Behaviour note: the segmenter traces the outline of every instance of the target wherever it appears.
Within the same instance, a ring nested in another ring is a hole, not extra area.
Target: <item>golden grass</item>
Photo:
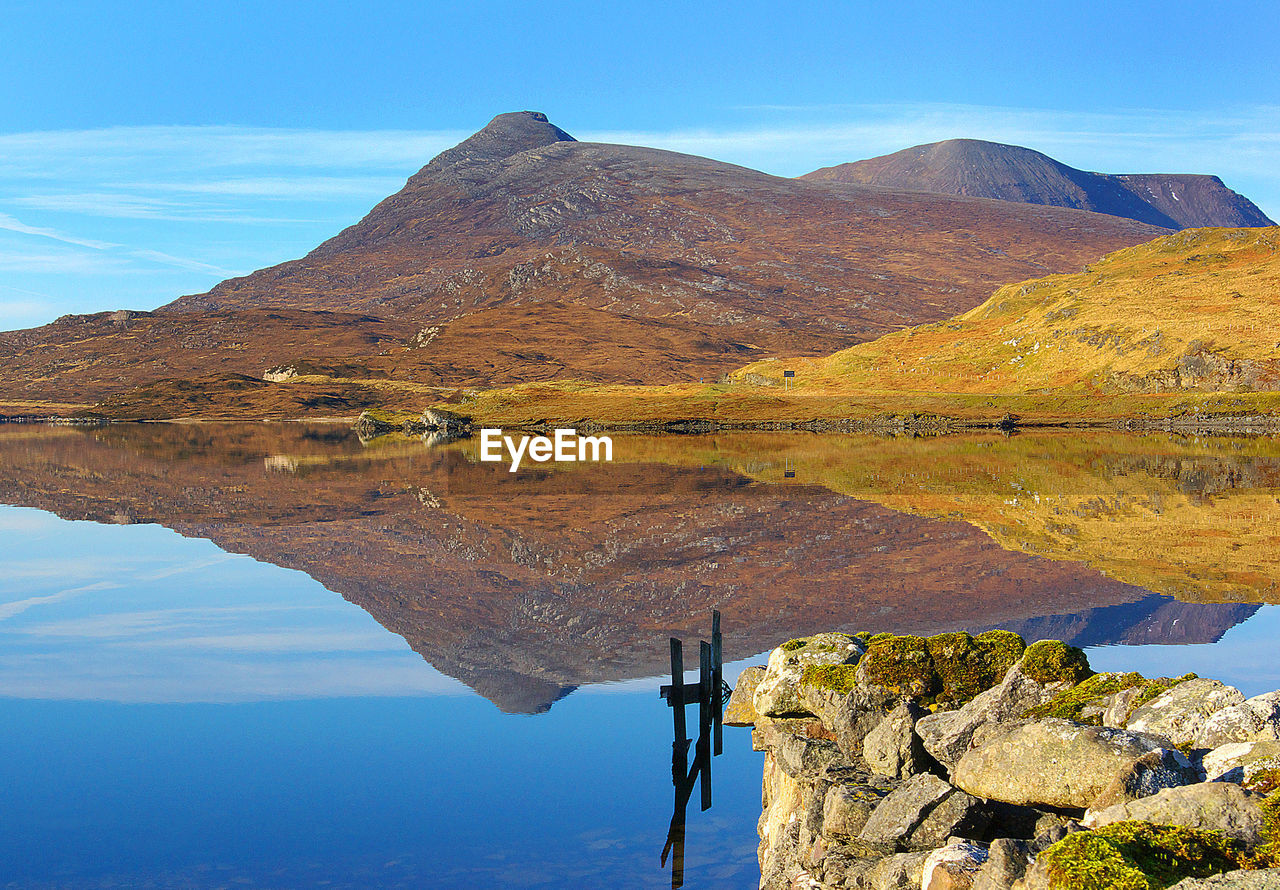
[[[906,329],[819,359],[755,362],[736,373],[781,381],[784,368],[796,371],[795,388],[820,392],[850,388],[886,392],[1038,394],[1065,392],[1097,396],[1133,390],[1132,381],[1150,381],[1143,388],[1170,389],[1159,382],[1185,357],[1205,353],[1226,362],[1253,362],[1256,377],[1268,390],[1280,387],[1280,227],[1252,229],[1202,229],[1185,231],[1111,254],[1076,275],[1058,275],[1001,287],[985,304],[947,321]]]

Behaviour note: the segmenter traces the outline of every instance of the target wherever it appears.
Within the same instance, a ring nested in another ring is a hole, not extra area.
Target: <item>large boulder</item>
[[[882,845],[890,849],[901,849],[905,847],[908,836],[919,826],[928,813],[955,790],[950,784],[934,775],[925,773],[913,777],[882,800],[872,813],[859,836],[861,840],[874,845]]]
[[[903,700],[864,738],[863,759],[873,772],[890,778],[906,778],[926,770],[929,759],[914,729],[916,722],[930,712],[909,700]]]
[[[723,724],[731,726],[753,726],[757,721],[759,715],[754,706],[754,694],[766,674],[767,668],[763,666],[751,666],[744,669],[739,676],[723,715]]]
[[[920,719],[914,727],[926,750],[940,763],[953,770],[961,756],[975,744],[975,735],[981,729],[1017,720],[1031,708],[1046,703],[1076,683],[1076,670],[1071,670],[1064,677],[1036,670],[1033,676],[1024,669],[1025,656],[1008,670],[999,684],[981,693],[957,710],[936,712]],[[1027,651],[1037,653],[1045,647],[1036,644]]]
[[[1208,782],[1163,790],[1154,795],[1086,813],[1084,822],[1087,827],[1096,828],[1127,820],[1134,820],[1206,830],[1216,830],[1237,838],[1252,846],[1263,840],[1264,816],[1260,804],[1264,797],[1232,783]]]
[[[1201,782],[1204,778],[1203,772],[1180,753],[1169,749],[1163,749],[1145,754],[1128,767],[1121,771],[1090,805],[1091,809],[1099,809],[1153,795],[1162,790]]]
[[[1272,740],[1227,743],[1206,753],[1202,760],[1204,774],[1208,781],[1227,781],[1247,785],[1253,784],[1260,772],[1280,769],[1280,741]]]
[[[1211,716],[1220,710],[1245,702],[1243,694],[1236,688],[1208,678],[1194,678],[1178,684],[1133,712],[1126,723],[1126,729],[1162,736],[1169,739],[1175,744],[1188,744],[1193,742]]]
[[[1190,770],[1192,764],[1179,752],[1166,749],[1162,739],[1112,728],[1088,726],[1052,717],[1020,725],[991,739],[962,755],[951,777],[956,786],[976,796],[1014,803],[1064,808],[1087,808],[1116,778],[1146,754],[1154,752]]]
[[[855,637],[838,633],[824,633],[809,637],[789,641],[771,652],[765,675],[760,681],[754,693],[753,702],[757,714],[769,716],[786,716],[813,712],[802,703],[799,693],[801,679],[806,668],[852,664],[857,664],[866,648],[863,642]]]
[[[1253,697],[1243,702],[1220,710],[1207,719],[1195,735],[1193,742],[1196,747],[1215,748],[1228,743],[1264,740],[1280,740],[1280,690]]]

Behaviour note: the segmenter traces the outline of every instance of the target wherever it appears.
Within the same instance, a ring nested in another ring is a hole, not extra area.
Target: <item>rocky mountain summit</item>
[[[1084,888],[1268,887],[1280,884],[1280,691],[1247,699],[1235,688],[1193,675],[1152,680],[1135,673],[1093,673],[1082,650],[1049,639],[1030,645],[1007,630],[980,634],[946,633],[931,637],[829,633],[792,640],[772,652],[767,667],[749,668],[740,678],[724,718],[730,725],[753,725],[753,747],[766,753],[759,853],[763,888],[921,888],[927,890],[1077,890]]]
[[[885,156],[819,169],[800,178],[807,180],[854,183],[934,193],[993,198],[1006,201],[1077,208],[1131,219],[1168,228],[1266,226],[1275,225],[1254,203],[1227,187],[1217,176],[1198,174],[1105,174],[1078,170],[1030,148],[972,139],[953,139],[909,148]]]

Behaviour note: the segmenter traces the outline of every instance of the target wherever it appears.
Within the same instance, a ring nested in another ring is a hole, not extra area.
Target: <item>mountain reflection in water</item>
[[[364,610],[434,666],[510,712],[540,713],[582,684],[656,676],[665,670],[668,637],[696,637],[713,607],[723,612],[726,661],[765,651],[787,637],[840,628],[925,633],[996,626],[1083,643],[1211,642],[1277,596],[1280,445],[1268,440],[1087,433],[914,439],[757,433],[688,437],[615,437],[615,463],[531,467],[515,474],[477,461],[472,441],[435,446],[396,436],[363,443],[345,428],[286,424],[146,424],[89,428],[0,426],[0,502],[98,522],[155,523],[265,562],[304,572]]]

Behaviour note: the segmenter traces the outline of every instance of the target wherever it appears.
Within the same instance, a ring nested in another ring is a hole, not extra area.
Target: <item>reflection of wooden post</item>
[[[669,702],[673,708],[674,720],[674,738],[676,744],[682,746],[687,738],[684,708],[685,703],[684,694],[684,674],[682,652],[682,644],[679,639],[670,638],[670,655],[672,679],[672,685],[669,698]]]
[[[711,686],[713,674],[712,661],[712,646],[705,641],[700,641],[699,733],[696,752],[696,763],[700,769],[701,806],[703,810],[710,809],[711,803],[710,739],[713,721],[712,712],[712,691]]]
[[[670,638],[671,685],[661,687],[660,694],[673,709],[672,779],[675,789],[675,805],[661,860],[665,867],[669,856],[671,863],[671,885],[674,890],[684,885],[684,847],[686,828],[686,809],[696,783],[701,791],[701,809],[705,811],[712,806],[711,773],[713,738],[715,755],[722,752],[722,714],[724,705],[721,622],[720,611],[713,611],[711,642],[701,641],[699,645],[699,682],[685,684],[682,645],[677,638]],[[688,760],[689,746],[684,708],[695,697],[699,707],[697,736],[692,764]]]
[[[714,609],[712,617],[712,676],[711,680],[712,688],[713,754],[717,756],[722,755],[723,737],[723,727],[722,718],[724,706],[723,691],[721,613]]]

